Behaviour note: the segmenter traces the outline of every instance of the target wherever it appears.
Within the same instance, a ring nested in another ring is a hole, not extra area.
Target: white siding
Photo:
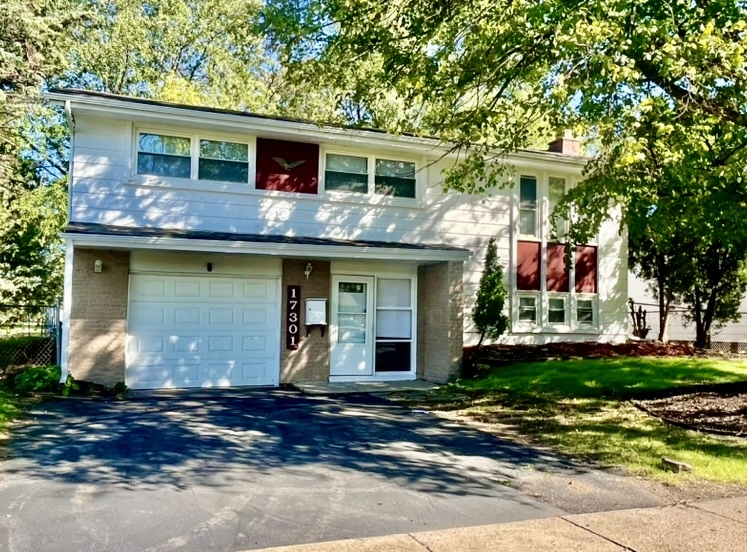
[[[247,185],[245,192],[235,185],[225,188],[231,191],[189,189],[190,185],[159,186],[133,177],[133,123],[125,121],[100,119],[82,116],[76,118],[76,131],[71,206],[71,221],[119,225],[265,234],[451,245],[466,248],[473,252],[473,258],[465,264],[465,307],[466,341],[472,343],[470,312],[479,281],[486,245],[490,237],[497,237],[500,261],[510,263],[512,189],[497,190],[485,197],[442,191],[442,172],[451,161],[441,160],[426,169],[424,194],[419,206],[404,207],[348,201],[329,201],[316,196],[257,192]],[[625,240],[618,236],[616,226],[612,225],[600,234],[600,288],[602,333],[610,339],[620,339],[626,332],[625,303],[627,296]],[[566,169],[552,172],[574,178]]]

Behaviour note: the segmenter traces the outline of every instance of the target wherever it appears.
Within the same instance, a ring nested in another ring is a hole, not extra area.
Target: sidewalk
[[[747,550],[747,497],[661,507],[615,511],[601,513],[573,515],[530,521],[388,536],[264,549],[265,552],[437,552],[537,552],[543,551],[564,552],[733,552]]]

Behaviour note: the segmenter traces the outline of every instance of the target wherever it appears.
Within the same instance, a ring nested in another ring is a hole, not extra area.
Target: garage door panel
[[[247,327],[258,328],[266,327],[270,324],[274,324],[274,309],[269,305],[267,306],[259,306],[249,307],[242,309],[242,316],[243,322]]]
[[[274,302],[276,299],[276,294],[275,292],[276,288],[274,282],[245,282],[243,286],[243,297],[247,299],[271,301]]]
[[[276,281],[271,279],[221,278],[156,275],[132,275],[128,330],[126,383],[133,388],[194,387],[257,385],[272,385],[276,383],[279,366],[279,345],[278,338],[279,310]]]
[[[200,297],[201,287],[201,282],[198,280],[178,280],[173,283],[174,289],[173,297],[178,298],[195,298]]]
[[[166,307],[172,310],[172,316],[169,317],[176,326],[180,326],[200,324],[200,307]]]
[[[211,326],[222,325],[228,325],[232,326],[236,317],[235,316],[234,308],[228,307],[209,307],[207,320]]]

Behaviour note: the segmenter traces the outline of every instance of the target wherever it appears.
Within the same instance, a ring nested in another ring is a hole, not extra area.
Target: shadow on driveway
[[[576,473],[583,471],[560,459],[371,396],[321,397],[280,390],[215,391],[132,397],[125,401],[100,402],[59,400],[43,403],[31,412],[32,421],[15,429],[8,459],[0,470],[0,504],[8,504],[5,521],[0,518],[0,544],[15,537],[16,550],[70,550],[85,543],[85,549],[138,550],[235,550],[304,542],[350,538],[542,517],[564,513],[510,487],[530,467]]]

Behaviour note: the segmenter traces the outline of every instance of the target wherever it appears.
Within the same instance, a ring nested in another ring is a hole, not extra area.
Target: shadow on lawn
[[[196,485],[232,488],[266,484],[266,477],[292,478],[297,486],[333,484],[335,471],[343,477],[360,473],[387,479],[412,490],[456,495],[499,496],[520,467],[530,464],[549,469],[581,470],[568,462],[536,450],[500,440],[480,432],[448,423],[428,414],[418,414],[375,397],[363,396],[341,398],[307,397],[284,391],[257,390],[243,393],[226,391],[186,393],[177,397],[135,398],[122,402],[54,401],[40,405],[36,422],[16,429],[11,446],[11,460],[3,470],[32,477],[137,489],[171,486],[181,488]]]

